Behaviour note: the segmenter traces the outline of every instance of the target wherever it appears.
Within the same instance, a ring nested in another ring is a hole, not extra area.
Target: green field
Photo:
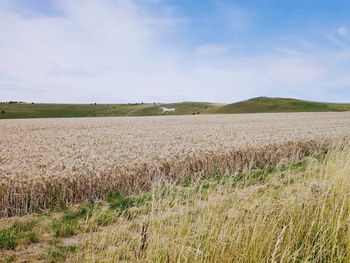
[[[138,104],[49,104],[0,104],[0,119],[33,118],[48,118],[71,117],[97,117],[120,116],[143,116],[166,115],[182,115],[205,114],[223,114],[246,113],[277,112],[316,112],[339,111],[350,111],[350,104],[314,102],[294,99],[278,98],[259,97],[231,104],[223,104],[203,102],[186,102],[167,104],[140,103]],[[160,107],[175,108],[175,112],[171,112],[163,113]]]

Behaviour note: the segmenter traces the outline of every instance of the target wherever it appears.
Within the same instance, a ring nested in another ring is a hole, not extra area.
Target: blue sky
[[[0,6],[0,100],[16,100],[52,102],[79,102],[180,101],[185,100],[231,102],[258,96],[269,96],[292,97],[313,100],[350,102],[350,1],[295,0],[291,1],[263,0],[230,1],[218,0],[189,1],[181,0],[83,0],[1,0]]]

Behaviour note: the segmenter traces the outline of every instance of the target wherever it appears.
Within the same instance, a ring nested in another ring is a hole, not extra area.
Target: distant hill
[[[289,112],[316,112],[339,111],[350,111],[350,104],[340,103],[329,103],[308,101],[288,98],[278,98],[262,97],[258,97],[247,100],[223,106],[218,109],[216,113],[226,113],[230,114],[235,113],[254,113]]]
[[[220,107],[225,104],[219,104],[203,102],[180,102],[182,103],[164,104],[143,103],[131,104],[32,104],[26,103],[4,104],[0,104],[0,119],[32,118],[49,118],[72,117],[98,117],[121,116],[144,116],[167,115],[185,115],[200,114],[213,113]],[[175,112],[163,112],[162,107],[167,108],[174,108]]]
[[[49,118],[72,117],[97,117],[120,116],[144,116],[167,115],[185,115],[208,114],[223,114],[246,113],[279,112],[316,112],[339,111],[350,111],[350,104],[314,102],[287,98],[279,98],[259,97],[231,104],[221,104],[205,102],[186,102],[167,104],[137,103],[139,104],[46,104],[12,103],[0,104],[0,119],[33,118]],[[165,112],[161,108],[172,109],[176,111]]]

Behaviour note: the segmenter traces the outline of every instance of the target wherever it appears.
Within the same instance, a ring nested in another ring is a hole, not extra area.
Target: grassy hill
[[[71,117],[97,117],[120,116],[144,116],[167,115],[181,115],[204,114],[211,114],[215,113],[220,114],[249,113],[274,112],[315,112],[338,111],[350,111],[350,104],[314,102],[287,98],[279,98],[259,97],[231,104],[220,104],[204,102],[185,102],[169,104],[156,104],[148,103],[144,104],[140,103],[136,104],[47,104],[30,104],[24,103],[4,104],[0,104],[0,119],[33,118],[48,118]],[[161,107],[172,108],[176,108],[175,112],[162,113]]]
[[[274,112],[316,112],[339,111],[350,111],[350,104],[340,103],[330,103],[307,101],[302,100],[287,98],[278,98],[260,97],[259,97],[231,104],[226,105],[218,109],[216,113],[251,113]]]
[[[182,103],[164,104],[140,104],[142,103],[134,104],[54,104],[28,104],[24,103],[18,104],[0,104],[0,119],[32,118],[48,118],[71,117],[96,117],[119,116],[142,116],[165,115],[186,115],[208,113],[213,113],[223,104],[217,104],[202,102],[180,102]],[[172,108],[176,108],[175,112],[163,113],[161,107]]]

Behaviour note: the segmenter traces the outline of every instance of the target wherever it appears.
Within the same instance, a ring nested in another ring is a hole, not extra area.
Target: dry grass
[[[70,260],[78,262],[242,262],[350,262],[349,222],[350,218],[350,150],[334,151],[321,161],[310,158],[303,169],[275,171],[262,181],[251,183],[252,177],[242,184],[232,184],[232,177],[217,184],[209,181],[204,184],[190,186],[186,189],[180,188],[170,188],[166,194],[155,191],[149,214],[141,216],[103,232],[85,237],[84,244]]]
[[[349,134],[350,124],[350,113],[302,113],[300,114],[276,114],[228,115],[130,118],[18,120],[0,121],[0,216],[9,216],[88,200],[92,201],[103,197],[110,192],[118,191],[127,194],[150,190],[154,182],[164,181],[169,182],[181,182],[189,176],[196,178],[205,178],[218,171],[223,176],[255,168],[298,160],[306,154],[315,154],[326,151],[335,142]]]

